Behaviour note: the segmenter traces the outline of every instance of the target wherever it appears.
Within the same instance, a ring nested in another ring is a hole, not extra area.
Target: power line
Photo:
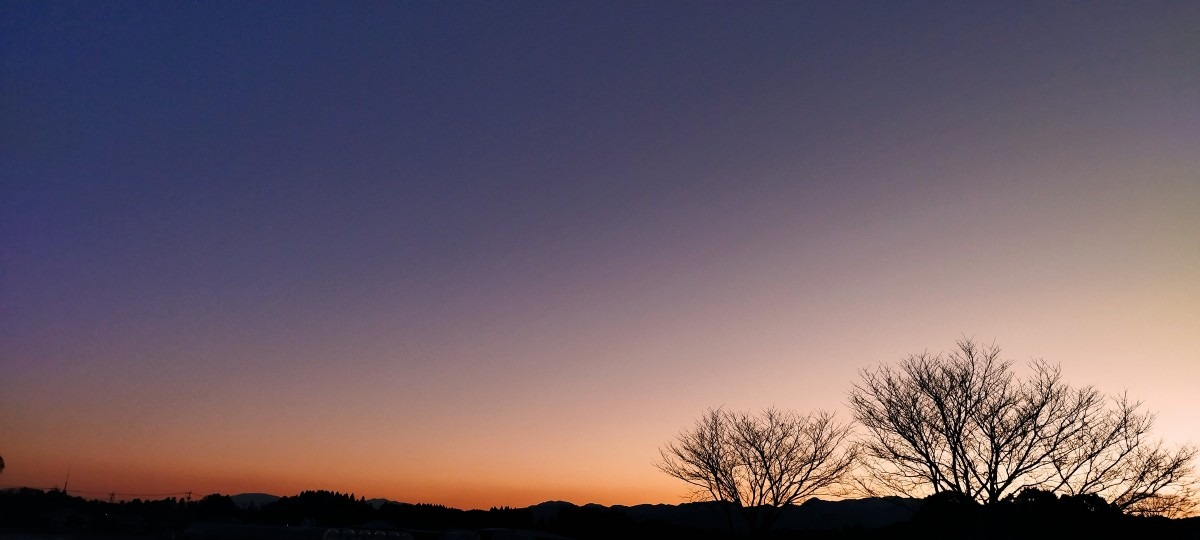
[[[92,494],[125,496],[143,497],[154,496],[172,496],[185,495],[190,496],[192,492],[190,491],[159,493],[130,493],[114,492],[96,491],[76,490],[72,489],[70,490],[62,490],[71,493]]]
[[[186,496],[189,501],[194,491],[167,492],[157,493],[127,493],[111,491],[95,491],[72,489],[64,489],[56,487],[5,486],[0,489],[34,489],[44,491],[58,491],[70,494],[105,495],[109,496],[111,502],[116,496],[127,497],[156,497],[179,496]]]

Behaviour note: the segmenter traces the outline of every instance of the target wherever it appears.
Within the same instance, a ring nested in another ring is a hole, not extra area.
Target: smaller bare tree
[[[660,470],[693,486],[697,499],[718,501],[726,511],[732,529],[734,512],[741,517],[751,534],[759,534],[772,528],[786,508],[838,485],[847,476],[856,460],[856,448],[847,441],[851,428],[849,424],[836,421],[832,413],[821,411],[806,415],[771,408],[757,414],[710,409],[696,423],[692,429],[684,431],[659,451],[661,459],[656,465]]]

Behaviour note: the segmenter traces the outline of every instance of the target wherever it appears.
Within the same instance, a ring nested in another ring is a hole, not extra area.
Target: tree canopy
[[[660,450],[661,461],[657,465],[660,470],[693,486],[698,498],[724,503],[729,514],[739,516],[752,533],[768,530],[774,525],[784,507],[800,502],[842,481],[852,469],[855,459],[854,447],[846,443],[851,431],[849,424],[837,422],[832,413],[820,411],[806,415],[770,408],[758,414],[709,409],[690,430],[686,430]]]
[[[1000,359],[1000,348],[963,338],[949,354],[914,354],[893,365],[886,364],[864,371],[849,393],[849,405],[862,428],[861,446],[865,474],[858,483],[868,489],[909,494],[954,492],[990,505],[1030,487],[1068,495],[1099,495],[1129,513],[1173,514],[1192,506],[1194,446],[1171,448],[1151,438],[1154,417],[1124,395],[1107,397],[1092,387],[1072,387],[1063,380],[1060,367],[1041,360],[1031,361],[1027,376],[1018,377],[1011,361]]]

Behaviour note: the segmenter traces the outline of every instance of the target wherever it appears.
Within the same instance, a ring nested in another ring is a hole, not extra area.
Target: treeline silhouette
[[[629,508],[550,502],[525,508],[493,508],[489,510],[463,510],[432,504],[376,503],[351,494],[327,491],[307,491],[260,505],[239,505],[232,496],[214,494],[195,500],[176,498],[114,502],[89,500],[53,490],[19,489],[0,492],[0,538],[12,533],[50,534],[55,538],[124,538],[128,537],[201,539],[280,538],[323,538],[323,531],[344,528],[384,535],[389,531],[402,531],[411,538],[571,538],[582,540],[609,538],[654,539],[660,538],[725,539],[743,537],[747,532],[722,528],[720,519],[695,519],[692,523],[675,520],[636,518]],[[996,504],[982,505],[970,498],[947,491],[921,500],[902,500],[913,507],[912,519],[878,527],[844,526],[831,528],[781,529],[755,533],[760,538],[864,539],[902,537],[949,538],[998,538],[1059,536],[1101,538],[1128,538],[1149,537],[1200,538],[1200,518],[1177,519],[1128,515],[1096,495],[1060,496],[1050,492],[1030,489]],[[721,512],[716,503],[687,503],[690,516],[717,517]],[[204,524],[217,524],[232,532],[197,534]]]
[[[252,525],[299,529],[349,528],[361,531],[416,531],[418,537],[440,538],[439,533],[452,530],[504,529],[518,531],[540,531],[580,539],[608,537],[615,534],[633,538],[647,538],[692,532],[688,528],[661,524],[635,524],[629,517],[608,508],[592,505],[580,507],[567,503],[546,503],[546,507],[511,508],[502,507],[486,510],[463,510],[439,505],[386,502],[374,504],[352,494],[320,490],[306,491],[261,505],[239,505],[230,495],[212,494],[193,501],[173,497],[152,501],[134,500],[113,502],[86,499],[55,490],[20,488],[0,492],[0,538],[4,532],[53,533],[57,539],[66,534],[75,537],[122,535],[167,538],[189,537],[189,527],[196,524]]]

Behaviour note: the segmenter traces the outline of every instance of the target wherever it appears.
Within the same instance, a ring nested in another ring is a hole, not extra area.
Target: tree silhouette
[[[739,515],[752,535],[769,530],[787,506],[798,503],[842,481],[850,471],[856,459],[854,447],[846,444],[850,429],[849,425],[837,422],[831,413],[821,411],[807,416],[772,408],[757,414],[728,412],[720,409],[709,409],[696,423],[692,429],[681,432],[676,439],[660,449],[661,460],[656,465],[660,470],[693,486],[698,498],[720,502],[734,528],[732,513]]]
[[[1011,361],[1000,360],[1000,348],[964,339],[957,342],[957,349],[946,355],[912,354],[894,366],[886,365],[862,371],[862,380],[850,390],[849,405],[867,433],[861,442],[868,477],[860,484],[867,489],[909,494],[954,492],[988,505],[1028,487],[1069,495],[1099,495],[1129,513],[1172,513],[1192,505],[1194,446],[1171,450],[1149,438],[1154,416],[1141,411],[1141,402],[1131,402],[1125,397],[1107,398],[1091,387],[1073,388],[1063,382],[1059,367],[1040,360],[1031,362],[1029,377],[1017,378]]]

